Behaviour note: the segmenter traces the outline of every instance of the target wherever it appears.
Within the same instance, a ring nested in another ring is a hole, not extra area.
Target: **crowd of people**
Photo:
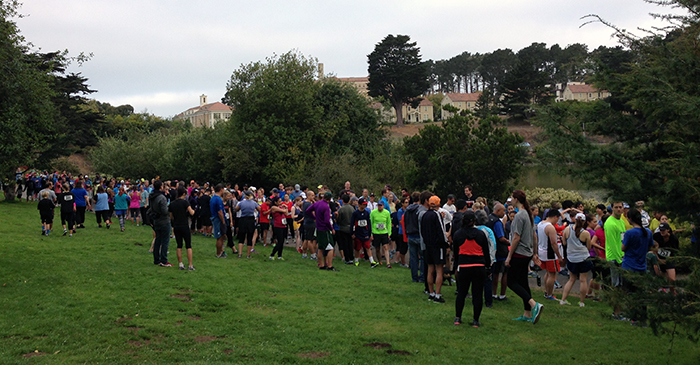
[[[399,266],[409,268],[412,281],[423,284],[428,301],[445,304],[441,286],[456,282],[455,325],[461,325],[465,300],[471,296],[473,308],[472,327],[479,327],[482,307],[492,308],[494,301],[506,301],[506,286],[523,301],[523,314],[513,320],[536,324],[541,317],[544,305],[533,298],[528,277],[544,280],[544,298],[565,305],[575,282],[580,282],[579,306],[584,308],[586,299],[598,300],[597,292],[603,285],[624,286],[619,269],[668,277],[670,292],[676,278],[673,257],[680,245],[668,217],[658,212],[649,215],[644,209],[644,202],[637,202],[634,209],[624,202],[614,202],[608,207],[601,205],[589,213],[580,202],[564,201],[540,212],[540,207],[529,205],[525,192],[516,189],[504,203],[496,202],[490,206],[485,198],[474,196],[471,186],[466,186],[462,196],[448,195],[443,205],[439,197],[428,191],[410,193],[404,188],[396,195],[388,184],[376,195],[365,189],[355,192],[348,181],[336,195],[324,184],[313,190],[305,186],[280,184],[267,195],[264,189],[246,185],[200,184],[195,181],[121,180],[56,173],[31,173],[18,176],[17,198],[38,203],[43,235],[49,236],[53,230],[54,212],[59,205],[63,235],[71,236],[85,226],[86,210],[95,212],[97,228],[110,228],[113,218],[117,217],[122,233],[129,221],[136,226],[143,224],[152,227],[152,251],[155,266],[169,267],[168,254],[170,239],[176,239],[178,268],[193,271],[192,234],[214,237],[216,258],[227,258],[226,247],[234,256],[250,258],[257,253],[255,245],[270,246],[269,260],[284,260],[284,245],[293,246],[303,259],[314,260],[319,270],[337,271],[334,261],[353,267],[365,263],[371,268]],[[614,265],[610,273],[611,282],[602,282],[603,273],[608,267],[606,262]],[[570,278],[563,287],[557,282],[557,273]],[[615,308],[614,319],[625,319],[620,308]],[[564,289],[560,300],[554,295],[554,289]],[[183,244],[186,251],[187,268],[183,261]]]

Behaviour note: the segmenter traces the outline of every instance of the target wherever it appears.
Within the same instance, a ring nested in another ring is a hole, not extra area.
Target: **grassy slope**
[[[204,363],[220,362],[441,363],[472,361],[479,363],[532,363],[540,361],[551,363],[666,363],[668,339],[654,337],[649,329],[641,329],[607,319],[610,308],[592,301],[586,308],[567,307],[546,303],[543,319],[535,326],[510,320],[521,314],[521,302],[510,293],[512,300],[484,310],[481,319],[484,327],[453,326],[455,288],[446,288],[447,305],[429,304],[420,285],[411,283],[408,269],[399,268],[339,267],[340,272],[319,272],[311,260],[302,260],[293,250],[285,250],[286,262],[268,262],[263,254],[249,260],[214,258],[214,239],[198,236],[193,239],[196,273],[152,266],[152,256],[146,253],[152,236],[149,227],[127,227],[127,231],[97,229],[93,214],[88,214],[87,227],[72,238],[56,235],[41,237],[38,213],[34,204],[0,204],[0,308],[0,363],[100,363],[169,362]],[[700,351],[695,344],[677,338],[672,359],[673,364],[699,363]],[[410,355],[387,354],[386,350],[363,346],[372,342],[390,343],[393,350],[409,351]],[[326,356],[312,361],[298,355],[321,351]],[[26,359],[22,356],[37,350],[47,354]],[[465,321],[472,315],[469,301],[464,315]],[[170,261],[176,262],[173,239]],[[259,247],[264,255],[271,249]]]

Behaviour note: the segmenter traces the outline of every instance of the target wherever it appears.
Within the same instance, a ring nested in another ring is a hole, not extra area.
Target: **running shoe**
[[[557,300],[559,299],[555,297],[557,296],[552,295],[549,295],[545,294],[544,297],[545,299],[552,300]]]
[[[348,265],[352,265],[355,263],[352,261],[345,261],[344,264]]]
[[[271,256],[267,259],[273,261],[276,259],[272,256]]]
[[[536,303],[536,304],[532,311],[532,323],[535,324],[538,322],[542,313],[543,305],[539,303]]]
[[[400,264],[400,266],[405,268],[409,268],[409,265],[407,264]]]
[[[563,286],[559,283],[557,282],[559,281],[555,281],[554,286],[555,289],[561,289],[562,287]]]
[[[106,225],[107,230],[108,229],[110,228],[110,224],[108,222]]]
[[[524,315],[519,316],[521,317],[515,318],[512,320],[516,321],[531,322],[532,320],[533,319],[529,317],[525,317]]]
[[[69,237],[72,237],[73,236],[72,232],[70,235],[69,233]]]
[[[613,312],[612,317],[612,319],[619,321],[627,321],[628,319],[622,315],[620,314],[614,314]]]
[[[181,261],[179,264],[179,270],[185,270],[185,267],[183,263]]]
[[[444,297],[438,297],[436,296],[433,300],[434,303],[445,303],[445,301]]]
[[[387,266],[388,269],[391,269],[392,267],[389,263]]]
[[[375,262],[374,261],[371,265],[371,268],[375,268],[375,267],[379,266],[379,263]]]
[[[528,272],[528,276],[532,278],[536,278],[539,276],[534,272],[530,272],[529,274]]]
[[[428,300],[430,302],[434,301],[436,298],[434,295],[429,295]]]
[[[302,259],[307,259],[308,258],[307,254],[302,254]]]
[[[319,270],[326,270],[329,269],[325,266],[319,266]]]
[[[579,302],[579,307],[585,307],[585,303],[583,302]]]
[[[462,323],[462,321],[460,317],[455,317],[454,321],[454,325],[461,325]]]
[[[162,267],[172,267],[174,266],[170,263],[168,262],[164,264],[161,264]]]
[[[355,266],[359,266],[359,261],[355,261],[354,264]]]
[[[507,296],[497,296],[497,300],[500,301],[506,301],[508,300]]]
[[[63,235],[64,236],[66,236],[68,232],[66,231],[68,230],[64,230]]]
[[[481,325],[482,324],[478,321],[474,320],[473,322],[472,320],[471,326],[475,328],[479,328]]]
[[[333,271],[338,272],[339,270],[334,267],[329,267],[325,270],[329,271]]]
[[[283,257],[279,256],[281,257],[277,257],[277,260],[282,261],[286,261]]]
[[[301,253],[304,251],[300,248],[297,248],[297,250],[300,254]]]
[[[227,256],[226,252],[224,250],[221,255],[220,254],[221,258],[226,258]]]
[[[564,300],[560,300],[559,303],[561,305],[571,305],[568,301]]]
[[[193,266],[189,266],[188,269],[190,271],[195,271],[195,268]]]

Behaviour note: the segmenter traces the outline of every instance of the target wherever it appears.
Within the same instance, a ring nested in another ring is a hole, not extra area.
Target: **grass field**
[[[127,227],[126,231],[98,229],[93,215],[88,213],[86,227],[71,238],[61,236],[59,228],[49,237],[40,236],[40,219],[35,204],[2,202],[0,210],[0,363],[236,363],[407,363],[452,364],[463,363],[634,364],[700,364],[700,348],[684,339],[676,339],[672,358],[668,358],[669,339],[652,336],[651,330],[608,319],[611,311],[605,304],[590,302],[585,308],[560,306],[550,301],[545,306],[541,321],[536,325],[511,321],[522,313],[522,303],[509,291],[510,301],[494,303],[494,309],[484,309],[481,328],[454,325],[454,287],[445,289],[446,305],[429,303],[420,284],[411,283],[409,270],[398,267],[394,269],[338,266],[340,272],[318,271],[314,262],[302,259],[291,249],[285,249],[286,262],[266,260],[271,248],[257,248],[262,253],[250,260],[233,258],[214,258],[214,239],[198,236],[193,239],[195,272],[153,266],[148,250],[152,232],[149,227]],[[464,315],[465,321],[471,317],[471,304],[468,300]],[[175,264],[175,244],[172,240],[169,259]]]

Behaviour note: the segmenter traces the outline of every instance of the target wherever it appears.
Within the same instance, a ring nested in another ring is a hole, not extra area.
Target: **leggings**
[[[284,242],[286,238],[287,231],[287,227],[273,227],[273,233],[274,237],[277,241],[275,246],[270,256],[272,257],[276,252],[278,255],[278,257],[282,257],[282,253],[284,246]]]
[[[524,310],[526,311],[530,311],[531,307],[528,300],[532,299],[528,279],[528,267],[532,257],[515,257],[514,255],[511,259],[507,277],[508,283],[508,287],[514,292],[523,300]]]
[[[484,283],[486,275],[485,268],[484,266],[475,266],[473,267],[462,267],[458,268],[457,283],[458,294],[455,303],[456,317],[461,318],[465,303],[465,299],[469,291],[470,285],[472,283],[472,293],[473,315],[474,321],[478,321],[483,308],[483,301]]]
[[[83,207],[77,206],[76,209],[76,224],[79,225],[83,225],[85,221],[85,216],[86,206],[81,206]]]
[[[354,246],[352,236],[348,233],[341,231],[337,231],[336,236],[337,236],[338,244],[340,248],[344,253],[345,261],[352,261],[354,258],[354,254],[353,250]]]
[[[109,212],[108,210],[105,210],[101,211],[96,211],[96,220],[98,225],[101,225],[103,219],[106,224],[110,219]]]
[[[239,232],[238,234],[239,244],[246,242],[247,246],[253,246],[253,238],[255,231],[255,218],[252,216],[247,216],[239,218]]]
[[[126,210],[122,210],[117,215],[121,229],[124,229],[125,227],[126,214]]]
[[[233,236],[235,231],[234,227],[231,227],[228,223],[227,225],[227,247],[232,248],[234,248],[234,238]]]
[[[67,223],[67,230],[71,230],[75,229],[74,214],[74,212],[61,212],[61,221],[62,225],[66,225],[66,221]]]
[[[182,249],[183,245],[183,239],[187,250],[192,248],[191,243],[191,233],[188,227],[174,227],[173,230],[175,237],[178,249]]]

